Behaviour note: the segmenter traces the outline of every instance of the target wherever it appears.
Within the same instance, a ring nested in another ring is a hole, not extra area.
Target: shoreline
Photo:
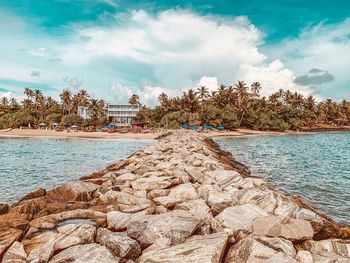
[[[0,205],[0,226],[4,234],[0,238],[0,257],[10,262],[20,255],[24,262],[28,261],[45,262],[66,259],[78,259],[91,250],[100,262],[125,262],[130,259],[138,263],[159,262],[172,259],[178,262],[179,258],[186,262],[199,261],[195,259],[211,258],[216,260],[209,262],[220,263],[247,262],[242,253],[253,261],[261,257],[273,260],[284,258],[290,262],[314,262],[299,260],[306,255],[310,259],[350,259],[350,250],[343,250],[350,245],[350,226],[341,224],[322,214],[297,196],[292,196],[274,189],[262,179],[252,176],[245,165],[236,161],[230,153],[225,151],[211,138],[214,134],[206,135],[182,130],[164,133],[151,145],[136,152],[127,158],[108,166],[104,169],[48,190],[42,189],[27,194],[19,201],[11,205]],[[122,254],[119,247],[127,245],[132,253]],[[240,135],[246,130],[234,131]],[[248,137],[257,132],[250,132]]]
[[[38,129],[26,130],[14,129],[8,132],[0,131],[0,138],[29,138],[33,137],[54,138],[67,138],[90,139],[155,139],[165,132],[170,132],[175,130],[162,130],[158,132],[152,133],[117,133],[95,132],[86,132],[82,131],[74,132],[57,132],[53,130],[36,130]],[[321,133],[325,132],[329,133],[336,132],[350,132],[350,127],[322,127],[317,128],[311,128],[303,129],[300,131],[294,131],[290,130],[281,132],[273,131],[261,131],[242,128],[231,131],[213,131],[199,132],[197,133],[203,135],[208,138],[223,137],[238,137],[261,136],[272,136],[295,135],[299,135],[313,133]]]

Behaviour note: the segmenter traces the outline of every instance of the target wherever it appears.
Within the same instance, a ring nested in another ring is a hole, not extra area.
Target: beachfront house
[[[106,114],[109,118],[109,122],[118,126],[130,126],[132,121],[136,116],[137,112],[139,111],[139,107],[136,107],[129,104],[117,104],[107,103],[105,108]]]

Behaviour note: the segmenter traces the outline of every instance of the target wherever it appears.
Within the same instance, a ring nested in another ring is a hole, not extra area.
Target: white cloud
[[[60,90],[66,87],[62,79],[65,75],[83,76],[84,80],[84,88],[89,90],[91,94],[113,101],[126,103],[132,94],[137,93],[145,103],[154,104],[162,90],[172,96],[180,95],[185,89],[205,84],[209,89],[213,89],[219,84],[231,84],[239,80],[263,82],[264,93],[270,93],[278,87],[306,92],[310,92],[310,89],[294,84],[295,74],[280,62],[274,62],[258,49],[263,42],[264,34],[259,30],[245,17],[240,17],[231,19],[214,16],[203,16],[189,11],[167,10],[154,16],[142,11],[135,11],[128,15],[119,15],[115,23],[102,26],[91,26],[92,23],[71,25],[70,29],[73,33],[57,38],[40,29],[18,22],[17,29],[9,34],[0,44],[0,50],[7,50],[4,61],[0,61],[1,77],[5,79],[48,84]],[[29,77],[33,69],[42,72],[40,78]],[[57,93],[54,89],[50,95]],[[26,52],[18,52],[21,48]],[[327,67],[316,67],[327,69]],[[106,2],[116,2],[108,0]]]
[[[114,103],[127,104],[130,97],[133,95],[133,91],[127,87],[122,85],[118,83],[112,83],[110,86],[110,94],[109,101],[107,102]]]
[[[132,13],[130,18],[122,23],[117,23],[113,26],[105,27],[93,27],[82,29],[79,34],[86,39],[81,47],[75,45],[64,48],[70,51],[62,54],[64,61],[79,61],[75,63],[88,63],[97,58],[108,58],[116,61],[128,59],[151,70],[159,86],[172,90],[182,90],[195,86],[199,83],[208,82],[206,86],[212,89],[219,84],[231,84],[240,79],[248,81],[264,81],[265,93],[272,93],[277,87],[310,93],[312,90],[293,83],[295,77],[292,71],[285,68],[280,61],[269,63],[267,57],[257,49],[263,41],[263,34],[245,17],[239,17],[231,20],[210,16],[201,16],[187,11],[169,10],[160,13],[156,16],[152,16],[144,11],[136,11]]]
[[[1,98],[5,97],[9,99],[13,97],[11,92],[9,91],[7,92],[0,92],[0,98]]]
[[[209,91],[213,91],[217,90],[219,86],[218,81],[216,77],[212,77],[204,76],[202,77],[201,77],[197,85],[199,87],[201,86],[205,86]]]
[[[313,68],[319,68],[329,72],[329,74],[334,75],[334,79],[328,83],[320,85],[314,84],[317,90],[327,96],[338,97],[350,97],[348,86],[350,82],[350,76],[348,72],[350,67],[350,60],[348,54],[350,54],[350,18],[338,24],[329,24],[321,23],[315,26],[307,28],[297,37],[292,39],[288,39],[270,47],[266,47],[266,51],[270,57],[278,58],[282,58],[287,67],[293,70],[297,77],[305,75]]]

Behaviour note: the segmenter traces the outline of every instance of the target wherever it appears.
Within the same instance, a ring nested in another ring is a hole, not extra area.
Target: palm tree
[[[235,89],[235,93],[237,94],[238,104],[238,109],[240,109],[242,105],[243,100],[244,100],[249,97],[248,88],[247,84],[243,81],[238,81],[238,83],[234,85]]]
[[[253,82],[251,85],[251,92],[255,95],[253,96],[259,97],[260,89],[261,91],[262,87],[260,83],[258,82]]]
[[[201,101],[205,101],[210,95],[209,90],[205,87],[207,86],[202,86],[200,87],[199,87],[195,93]]]
[[[33,90],[29,88],[25,88],[24,91],[24,93],[30,101],[31,100],[34,98],[34,94]]]
[[[139,96],[135,94],[133,94],[129,100],[129,104],[132,105],[133,108],[137,108],[140,107],[141,103],[140,105],[139,98]]]
[[[68,90],[63,90],[61,94],[59,96],[61,100],[62,106],[62,112],[64,116],[65,112],[68,112],[69,115],[71,111],[72,97],[72,95],[70,91]]]
[[[189,89],[187,93],[185,92],[183,92],[182,100],[184,104],[185,108],[187,108],[189,111],[190,112],[194,113],[195,112],[198,110],[199,102],[195,92],[193,89]]]
[[[105,104],[103,100],[94,99],[90,99],[88,102],[88,111],[90,116],[92,120],[96,121],[97,120],[105,114],[104,105]]]

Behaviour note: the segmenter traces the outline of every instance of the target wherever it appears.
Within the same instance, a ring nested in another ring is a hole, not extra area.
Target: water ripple
[[[327,214],[340,221],[350,222],[350,192],[349,188],[350,178],[350,133],[314,133],[310,134],[263,137],[233,138],[219,138],[215,140],[227,150],[231,152],[236,159],[248,165],[253,174],[263,177],[272,185],[288,193],[301,196],[319,210]]]

